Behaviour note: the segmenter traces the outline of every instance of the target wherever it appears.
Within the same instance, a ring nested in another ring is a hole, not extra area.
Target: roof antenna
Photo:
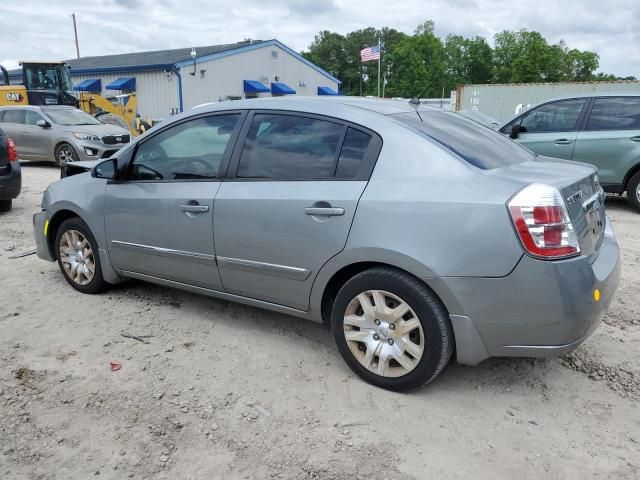
[[[409,102],[416,110],[416,112],[419,117],[422,122],[423,120],[418,110],[418,109],[420,105],[420,99],[425,92],[431,87],[436,79],[436,77],[434,77],[423,89],[417,96],[410,99]]]

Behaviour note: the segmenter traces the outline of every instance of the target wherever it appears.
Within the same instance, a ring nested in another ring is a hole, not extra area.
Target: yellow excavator
[[[76,96],[71,79],[68,65],[63,62],[21,62],[22,72],[22,83],[11,84],[8,71],[0,65],[4,84],[0,84],[0,106],[13,105],[68,105],[77,107],[93,115],[104,123],[116,124],[130,130],[134,137],[151,127],[151,121],[144,121],[137,113],[137,98],[135,90],[135,79],[121,79],[111,84],[122,93],[111,98],[106,98],[100,94],[100,80],[88,80],[83,82],[74,89],[79,91]],[[92,87],[85,88],[81,85],[97,81],[98,88]]]

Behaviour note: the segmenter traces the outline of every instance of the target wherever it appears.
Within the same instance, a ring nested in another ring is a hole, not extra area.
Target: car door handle
[[[28,134],[30,132],[27,130],[21,130],[21,134],[22,133]]]
[[[191,205],[192,204],[181,205],[182,212],[186,212],[199,213],[208,212],[209,210],[209,206],[207,205],[201,205],[197,204]]]
[[[305,214],[315,216],[342,216],[345,212],[344,208],[338,207],[305,207]]]
[[[558,139],[553,142],[557,145],[568,145],[573,143],[573,140],[565,139]]]
[[[632,136],[630,140],[634,142],[640,142],[640,136],[634,136],[633,138]]]

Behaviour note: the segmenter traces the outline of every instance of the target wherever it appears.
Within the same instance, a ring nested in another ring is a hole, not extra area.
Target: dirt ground
[[[0,478],[13,479],[157,478],[162,479],[392,479],[463,478],[486,479],[640,478],[640,215],[631,211],[623,199],[609,198],[606,205],[622,248],[623,276],[617,296],[604,322],[589,341],[568,357],[548,360],[492,359],[472,368],[451,364],[431,386],[404,395],[374,388],[355,377],[340,358],[327,327],[260,310],[139,282],[130,282],[100,296],[81,295],[66,284],[56,265],[34,257],[9,258],[33,248],[31,213],[38,210],[43,189],[60,175],[54,166],[23,165],[23,192],[9,214],[0,214]],[[121,370],[110,371],[111,361],[121,362]],[[144,343],[121,335],[145,336]]]

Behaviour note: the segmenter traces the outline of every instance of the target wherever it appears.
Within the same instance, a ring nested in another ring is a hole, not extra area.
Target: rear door
[[[584,129],[578,135],[573,158],[575,160],[590,163],[597,167],[600,180],[603,185],[622,185],[626,174],[632,166],[640,162],[640,97],[620,96],[622,97],[599,97],[594,99],[590,114]]]
[[[519,136],[517,141],[529,148],[536,153],[546,156],[565,159],[572,158],[580,120],[586,103],[586,99],[579,98],[556,101],[544,104],[533,109],[522,116],[519,121],[520,125],[525,129]]]
[[[215,258],[213,231],[213,201],[221,183],[221,173],[239,131],[243,113],[225,112],[192,118],[172,125],[148,137],[137,145],[127,177],[123,180],[107,183],[105,195],[105,227],[111,261],[118,269],[135,273],[215,290],[222,290]]]
[[[13,139],[16,144],[16,148],[20,159],[30,159],[31,151],[26,136],[23,132],[24,128],[24,124],[25,110],[20,108],[12,108],[5,111],[3,118],[2,128],[9,137]]]
[[[252,113],[245,126],[231,163],[229,178],[222,185],[215,200],[214,234],[218,264],[223,286],[227,292],[304,310],[308,308],[310,290],[315,277],[322,265],[344,248],[355,211],[381,147],[381,139],[374,133],[330,118],[292,113],[262,111]]]

